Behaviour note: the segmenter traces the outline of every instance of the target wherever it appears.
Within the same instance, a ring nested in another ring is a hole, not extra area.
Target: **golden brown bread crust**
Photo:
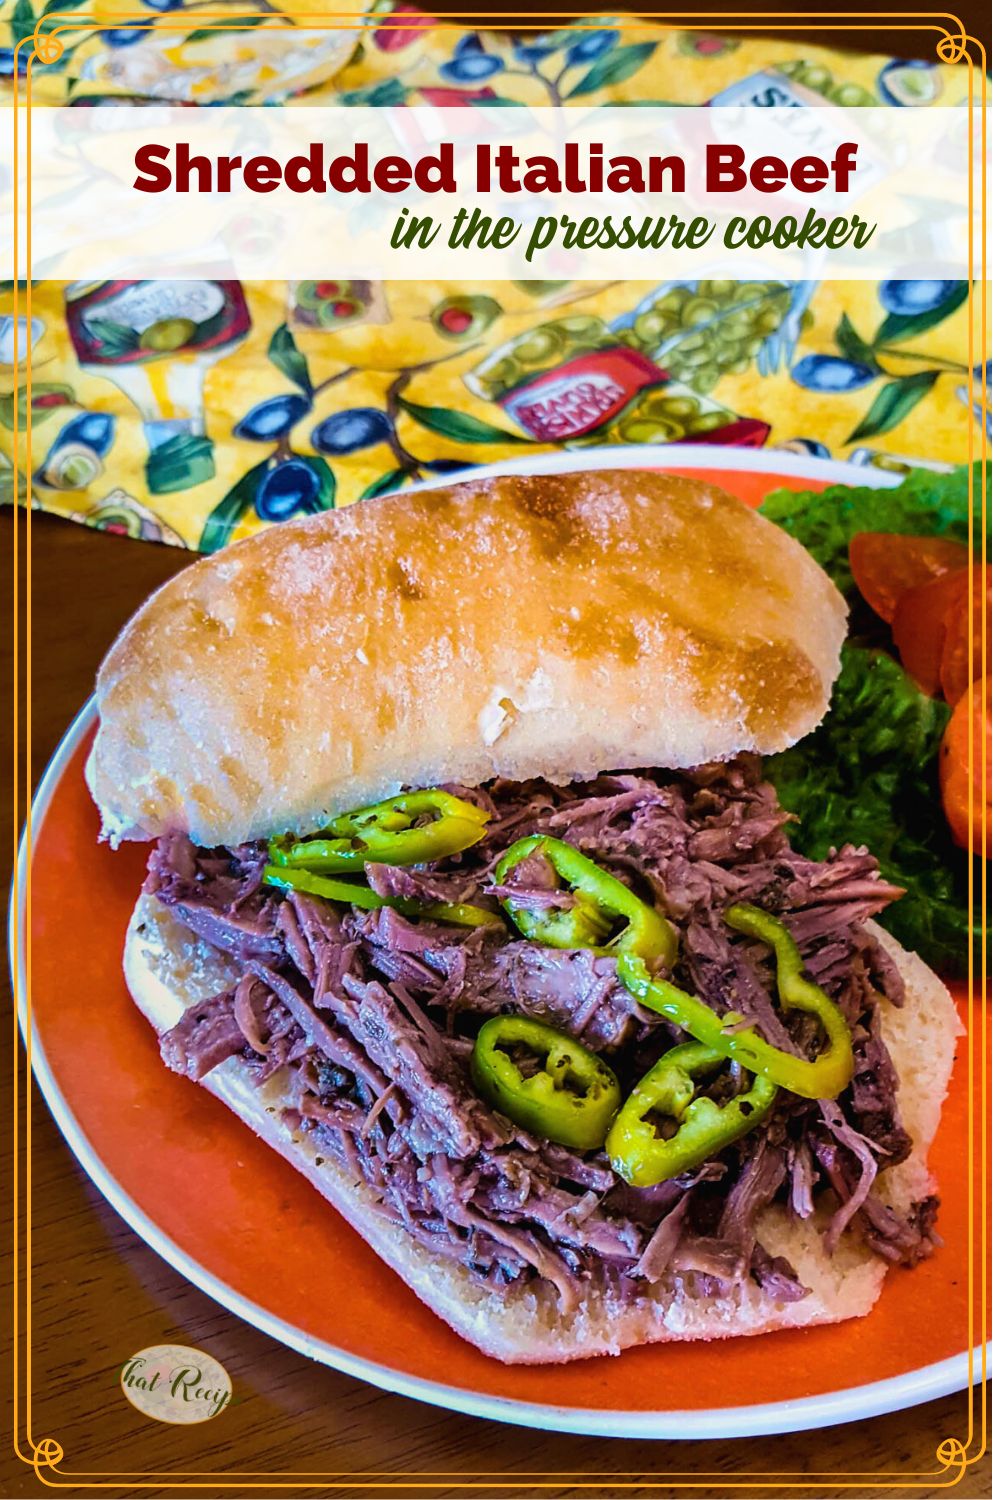
[[[330,814],[414,785],[540,775],[561,783],[611,767],[680,767],[729,757],[742,750],[773,752],[793,743],[820,721],[836,674],[847,612],[838,590],[790,536],[720,489],[668,474],[626,470],[475,480],[445,489],[405,492],[268,530],[184,571],[153,596],[123,631],[101,669],[96,689],[102,722],[88,766],[88,780],[110,838],[147,838],[178,829],[204,844],[233,843],[291,828],[317,827]]]

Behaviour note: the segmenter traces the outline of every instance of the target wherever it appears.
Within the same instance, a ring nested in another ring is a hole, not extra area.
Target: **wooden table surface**
[[[179,1473],[305,1475],[317,1482],[302,1493],[338,1496],[405,1494],[437,1496],[731,1494],[876,1495],[897,1476],[914,1475],[903,1492],[916,1498],[937,1493],[935,1453],[941,1441],[966,1431],[967,1395],[960,1394],[911,1410],[817,1432],[750,1440],[657,1443],[547,1435],[459,1416],[379,1391],[305,1360],[233,1317],[183,1280],[133,1233],[95,1190],[64,1144],[36,1090],[31,1103],[34,1206],[32,1219],[33,1437],[55,1437],[65,1451],[63,1468],[109,1477],[103,1490],[76,1485],[81,1496],[278,1494],[278,1488],[247,1490],[238,1481],[180,1490],[168,1477]],[[154,587],[190,561],[188,554],[87,531],[37,514],[32,520],[33,608],[32,778],[35,782],[68,723],[90,693],[97,664],[123,622]],[[121,1396],[117,1372],[130,1353],[156,1343],[180,1343],[210,1352],[226,1366],[243,1403],[212,1421],[186,1429],[141,1417]],[[0,1463],[0,1497],[42,1496],[52,1484],[7,1453]],[[970,1469],[950,1491],[959,1497],[990,1494],[989,1458]],[[953,6],[973,35],[989,37],[989,14],[984,0]],[[803,12],[796,0],[771,0],[774,33]],[[838,44],[893,51],[890,37],[838,34]],[[389,1489],[364,1475],[404,1476],[425,1475],[425,1488]],[[746,1474],[783,1476],[779,1488],[735,1487]],[[514,1475],[550,1474],[550,1487],[517,1489]],[[931,55],[929,38],[907,34],[905,48],[911,55]],[[9,557],[13,518],[0,514],[0,552]],[[574,0],[576,13],[607,12],[606,0]],[[7,632],[0,653],[6,686],[13,660]],[[821,1491],[810,1475],[843,1475],[842,1481]],[[476,12],[510,10],[506,0],[482,0]],[[443,0],[438,13],[460,13],[462,0]],[[723,0],[709,0],[702,11],[734,12]],[[3,1070],[4,1109],[9,1120],[10,1072]],[[885,0],[881,11],[909,11],[904,0]],[[589,1475],[594,1489],[581,1490],[569,1476]],[[129,1481],[144,1472],[156,1477],[142,1490]],[[7,829],[12,821],[6,805],[0,811]],[[640,1],[631,12],[654,9]]]
[[[939,1442],[965,1433],[966,1395],[959,1394],[913,1410],[812,1433],[737,1441],[650,1442],[547,1435],[459,1416],[382,1392],[305,1360],[233,1317],[187,1283],[132,1232],[96,1191],[67,1149],[36,1092],[33,1109],[33,1437],[55,1437],[66,1452],[66,1469],[164,1476],[182,1470],[208,1472],[430,1474],[431,1488],[418,1493],[446,1496],[514,1493],[514,1473],[592,1474],[599,1495],[662,1494],[671,1474],[732,1476],[700,1492],[678,1483],[671,1492],[726,1496],[741,1473],[786,1474],[780,1494],[809,1493],[809,1475],[834,1472],[846,1476],[828,1495],[879,1494],[874,1476],[932,1473]],[[35,781],[71,718],[89,695],[98,661],[127,617],[155,586],[191,561],[187,553],[90,531],[37,513],[32,519],[33,633],[32,729]],[[190,1429],[144,1419],[121,1397],[117,1371],[132,1352],[157,1343],[177,1343],[208,1351],[227,1367],[244,1404]],[[3,1496],[40,1496],[47,1490],[37,1475],[18,1461],[4,1459]],[[79,1494],[233,1494],[213,1487],[182,1492],[163,1477],[152,1491],[123,1486]],[[988,1468],[980,1463],[951,1492],[960,1497],[988,1495]],[[360,1495],[359,1481],[323,1481],[307,1493]],[[9,557],[13,529],[11,513],[0,514],[0,548]],[[915,1479],[906,1494],[935,1494],[934,1481]],[[570,1479],[550,1490],[521,1493],[574,1494]]]

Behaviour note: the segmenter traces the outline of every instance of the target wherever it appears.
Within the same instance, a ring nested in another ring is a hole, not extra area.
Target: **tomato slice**
[[[946,700],[954,706],[968,690],[970,683],[983,675],[982,589],[986,591],[987,618],[990,616],[992,604],[991,568],[977,565],[971,571],[972,612],[970,620],[970,604],[968,587],[948,606],[945,616],[945,632],[942,650],[941,683]]]
[[[940,691],[942,666],[948,611],[967,596],[969,585],[968,567],[941,575],[905,592],[899,601],[892,624],[893,638],[899,652],[903,665],[924,692],[932,697]]]
[[[958,542],[936,537],[923,537],[881,532],[860,532],[849,542],[849,562],[854,579],[864,599],[883,620],[892,623],[900,600],[906,592],[950,571],[966,567],[969,561],[968,549]]]
[[[942,740],[939,764],[943,808],[956,844],[968,850],[971,830],[972,848],[976,853],[990,852],[992,843],[991,750],[991,677],[985,677],[974,683],[957,703]],[[970,737],[972,742],[970,775]]]

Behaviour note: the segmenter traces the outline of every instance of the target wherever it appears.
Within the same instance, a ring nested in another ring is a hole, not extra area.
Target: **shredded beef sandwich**
[[[567,1359],[668,1338],[710,1338],[834,1320],[867,1312],[890,1265],[911,1268],[934,1250],[937,1197],[925,1161],[947,1083],[957,1019],[944,987],[872,922],[896,896],[869,850],[844,845],[819,864],[796,854],[761,759],[814,727],[827,701],[843,633],[843,601],[793,540],[721,492],[674,477],[611,472],[471,484],[400,496],[271,531],[185,572],[149,601],[111,653],[99,680],[102,725],[87,772],[109,837],[155,839],[126,947],[126,977],[170,1068],[214,1091],[322,1190],[427,1303],[485,1351],[512,1362]],[[941,1037],[938,1063],[920,1055],[928,1025]]]

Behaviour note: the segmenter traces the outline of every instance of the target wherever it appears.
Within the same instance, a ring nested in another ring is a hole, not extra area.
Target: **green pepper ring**
[[[617,1077],[600,1057],[561,1031],[527,1016],[506,1014],[493,1017],[480,1028],[471,1057],[472,1080],[477,1092],[501,1114],[539,1137],[580,1151],[601,1148],[622,1099]],[[522,1044],[546,1060],[544,1068],[527,1078],[502,1045]]]
[[[650,1187],[695,1168],[756,1127],[774,1102],[778,1091],[775,1085],[758,1075],[750,1088],[721,1106],[707,1096],[697,1096],[693,1080],[729,1061],[722,1054],[699,1042],[686,1042],[670,1050],[639,1081],[615,1118],[605,1144],[614,1171],[631,1186]],[[679,1124],[673,1137],[661,1137],[646,1116],[654,1110],[671,1115]]]
[[[538,852],[582,899],[570,913],[560,912],[553,916],[539,916],[502,901],[509,918],[528,939],[559,948],[587,947],[606,957],[633,953],[650,964],[672,966],[677,954],[677,934],[671,925],[613,874],[608,873],[573,845],[547,835],[537,834],[517,840],[507,851],[496,867],[495,878],[499,885],[519,862]],[[627,919],[626,929],[609,943],[586,941],[587,937],[606,937],[612,928],[606,914]]]
[[[400,866],[429,863],[466,850],[483,838],[489,815],[477,806],[440,790],[431,788],[404,793],[336,817],[323,832],[323,836],[302,840],[291,837],[271,839],[268,850],[271,864],[320,872],[358,872],[369,862]],[[413,819],[424,814],[435,814],[430,822],[413,827]]]
[[[782,1009],[801,1009],[818,1016],[826,1031],[827,1045],[816,1061],[809,1061],[770,1044],[752,1030],[738,1029],[745,1019],[736,1012],[719,1017],[708,1005],[668,981],[652,978],[640,957],[626,953],[619,959],[619,978],[636,1000],[677,1024],[701,1042],[786,1090],[811,1099],[836,1098],[850,1082],[854,1069],[851,1031],[839,1007],[817,986],[803,976],[801,955],[783,922],[756,907],[738,903],[726,912],[726,921],[737,930],[771,946],[776,956],[779,999]]]

